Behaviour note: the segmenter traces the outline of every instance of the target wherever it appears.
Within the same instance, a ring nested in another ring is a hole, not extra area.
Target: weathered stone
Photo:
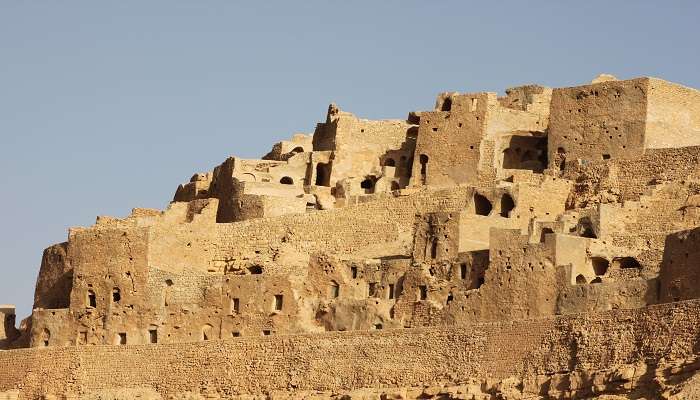
[[[93,226],[70,229],[67,241],[45,249],[35,290],[33,314],[17,328],[13,306],[0,306],[0,350],[0,383],[0,400],[29,398],[294,400],[299,399],[409,399],[662,398],[674,399],[697,392],[698,350],[700,346],[700,177],[700,91],[653,78],[622,80],[602,74],[589,85],[552,89],[533,84],[511,88],[501,98],[495,93],[441,93],[432,111],[410,112],[407,120],[369,121],[331,105],[312,135],[299,134],[278,143],[259,161],[230,157],[210,171],[196,174],[178,188],[167,210],[135,208],[127,219],[99,216]]]

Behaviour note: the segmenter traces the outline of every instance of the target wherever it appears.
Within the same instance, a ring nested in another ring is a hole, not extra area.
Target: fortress
[[[588,85],[555,89],[534,85],[510,88],[501,98],[495,93],[441,93],[431,111],[410,112],[405,120],[363,120],[331,103],[326,118],[311,134],[297,134],[277,144],[260,161],[233,157],[179,186],[167,210],[135,209],[127,218],[100,217],[92,227],[70,228],[67,241],[45,249],[36,285],[32,316],[15,322],[14,306],[0,306],[0,399],[466,399],[700,399],[700,258],[700,91],[654,78],[622,80],[603,74]]]

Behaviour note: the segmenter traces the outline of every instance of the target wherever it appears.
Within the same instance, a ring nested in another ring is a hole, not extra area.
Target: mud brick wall
[[[472,325],[447,328],[408,329],[262,337],[167,345],[91,346],[17,350],[0,352],[0,365],[5,366],[0,374],[0,391],[20,389],[22,399],[36,398],[42,394],[78,393],[117,387],[151,387],[164,394],[211,387],[223,394],[260,393],[276,390],[346,390],[365,387],[419,386],[426,384],[458,382],[475,377],[503,378],[570,371],[573,367],[585,369],[603,369],[618,365],[665,359],[686,358],[695,353],[700,333],[700,301],[689,301],[635,310],[623,310],[593,315]]]
[[[634,199],[644,193],[646,185],[655,180],[665,181],[672,180],[681,180],[700,176],[700,146],[681,148],[648,150],[642,158],[635,162],[621,162],[616,164],[618,180],[624,199]]]
[[[660,302],[667,302],[683,300],[700,297],[700,288],[696,280],[698,268],[700,268],[698,261],[700,254],[700,228],[684,231],[670,235],[666,238],[664,255],[660,270]]]
[[[623,200],[638,200],[653,184],[671,180],[682,181],[700,177],[700,145],[695,147],[655,149],[648,150],[640,157],[630,160],[591,162],[579,167],[575,162],[567,163],[565,177],[578,182],[578,198],[594,197],[598,191],[609,188],[618,193]]]
[[[428,190],[402,197],[387,196],[368,203],[331,210],[302,214],[288,215],[283,218],[260,218],[229,224],[203,225],[187,224],[152,228],[149,240],[149,265],[168,271],[178,271],[187,267],[208,268],[211,263],[248,257],[252,254],[269,254],[276,247],[289,246],[306,253],[321,251],[344,254],[352,253],[356,256],[374,257],[388,254],[407,255],[412,251],[415,214],[439,211],[457,211],[466,209],[472,197],[472,188],[461,187],[442,190]]]

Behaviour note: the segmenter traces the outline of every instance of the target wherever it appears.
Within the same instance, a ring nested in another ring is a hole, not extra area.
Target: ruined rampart
[[[9,366],[0,373],[0,391],[21,389],[21,398],[36,398],[42,394],[87,393],[101,389],[150,387],[164,394],[211,388],[221,394],[254,393],[294,390],[340,391],[369,387],[376,388],[458,383],[476,377],[506,378],[512,376],[539,382],[541,378],[578,370],[602,370],[625,364],[653,363],[663,358],[668,360],[688,358],[698,351],[700,332],[700,301],[695,300],[632,310],[623,310],[597,314],[443,328],[392,330],[242,338],[200,343],[151,345],[54,347],[0,352],[0,365]]]

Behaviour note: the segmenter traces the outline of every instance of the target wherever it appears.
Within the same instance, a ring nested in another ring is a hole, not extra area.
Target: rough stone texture
[[[0,399],[500,399],[686,399],[699,397],[700,301],[698,258],[700,249],[700,101],[699,91],[653,78],[622,80],[603,74],[590,85],[553,89],[531,84],[507,89],[503,98],[493,93],[441,93],[433,110],[409,113],[407,120],[368,121],[331,105],[312,135],[299,134],[278,143],[260,161],[232,157],[178,187],[167,210],[135,209],[126,219],[100,216],[92,227],[71,228],[67,241],[45,249],[37,282],[32,316],[16,326],[13,306],[0,306],[0,366]]]

